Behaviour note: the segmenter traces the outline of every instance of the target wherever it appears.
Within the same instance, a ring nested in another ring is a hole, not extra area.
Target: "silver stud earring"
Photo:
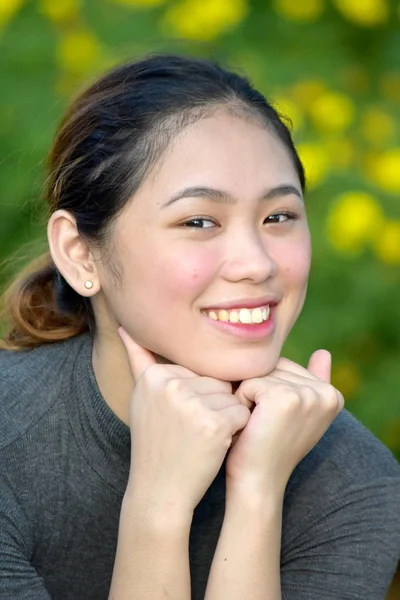
[[[93,282],[89,280],[87,280],[84,285],[86,289],[91,289],[93,286]]]

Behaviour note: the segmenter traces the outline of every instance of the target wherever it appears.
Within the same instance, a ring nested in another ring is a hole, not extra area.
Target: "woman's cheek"
[[[306,285],[309,274],[311,262],[311,246],[308,239],[305,240],[293,242],[283,248],[278,249],[277,260],[279,266],[279,270],[283,275],[285,284],[288,288]]]
[[[168,259],[159,263],[158,272],[158,280],[162,282],[163,295],[170,294],[177,298],[181,296],[195,296],[203,292],[213,279],[217,269],[215,257],[207,252],[180,252],[176,255],[171,255]]]

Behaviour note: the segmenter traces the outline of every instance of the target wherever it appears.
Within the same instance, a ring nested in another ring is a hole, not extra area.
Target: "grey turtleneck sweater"
[[[88,333],[60,343],[45,345],[31,351],[21,352],[0,351],[0,600],[107,600],[116,548],[120,507],[128,477],[130,457],[130,431],[107,406],[98,389],[92,367],[92,339]],[[295,469],[287,485],[283,508],[281,575],[283,600],[384,600],[400,555],[400,467],[390,452],[344,408],[320,441]],[[193,600],[203,600],[209,570],[224,515],[224,465],[194,513],[189,546]]]

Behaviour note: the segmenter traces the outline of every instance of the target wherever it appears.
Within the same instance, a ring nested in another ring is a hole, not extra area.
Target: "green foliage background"
[[[346,407],[400,457],[400,135],[399,131],[400,73],[399,4],[394,0],[140,0],[0,0],[0,259],[6,263],[0,281],[5,284],[6,277],[39,252],[45,243],[45,209],[40,199],[44,175],[44,161],[58,121],[71,95],[105,69],[120,61],[134,58],[148,51],[171,51],[212,57],[248,74],[256,86],[292,118],[295,138],[309,174],[310,184],[306,199],[313,238],[314,254],[307,304],[285,348],[285,354],[304,365],[312,351],[323,346],[333,352],[333,382],[345,393]]]

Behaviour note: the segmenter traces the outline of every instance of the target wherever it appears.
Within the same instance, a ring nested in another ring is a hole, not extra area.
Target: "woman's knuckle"
[[[302,393],[303,403],[306,411],[309,412],[313,411],[318,403],[319,403],[320,397],[317,391],[314,387],[310,386],[303,386]]]
[[[206,414],[203,419],[201,428],[204,436],[208,438],[213,438],[217,437],[224,432],[226,427],[224,422],[221,416],[216,412],[211,412],[210,414]]]
[[[340,398],[341,394],[338,391],[333,385],[329,385],[327,390],[326,397],[326,405],[328,409],[333,411],[337,409],[340,402]]]
[[[301,396],[299,390],[292,386],[283,385],[281,391],[282,403],[285,409],[290,410],[294,410],[298,409],[301,403]]]
[[[183,384],[182,379],[175,377],[172,378],[170,378],[165,382],[164,387],[167,396],[173,397],[177,394],[183,391]]]

